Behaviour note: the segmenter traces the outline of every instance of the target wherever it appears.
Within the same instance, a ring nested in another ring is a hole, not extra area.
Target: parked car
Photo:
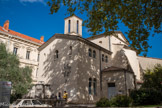
[[[20,99],[16,100],[11,106],[10,104],[10,108],[18,108],[31,107],[35,107],[33,108],[40,107],[53,107],[51,105],[43,104],[39,101],[35,99]]]

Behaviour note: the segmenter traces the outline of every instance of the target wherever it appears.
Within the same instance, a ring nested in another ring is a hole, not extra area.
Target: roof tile
[[[0,31],[2,31],[8,33],[12,35],[15,35],[22,38],[35,42],[41,44],[45,43],[40,41],[40,40],[34,38],[20,33],[9,29],[8,32],[3,29],[4,28],[0,26]]]

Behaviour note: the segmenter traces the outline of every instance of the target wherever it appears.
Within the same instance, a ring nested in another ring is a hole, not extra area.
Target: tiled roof
[[[39,40],[26,35],[19,33],[9,29],[8,32],[4,30],[2,26],[0,26],[0,31],[2,31],[8,33],[12,35],[15,35],[22,38],[35,42],[41,44],[45,43],[43,42],[42,42]]]

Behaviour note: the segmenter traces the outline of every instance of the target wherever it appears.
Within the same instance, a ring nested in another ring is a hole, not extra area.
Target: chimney
[[[43,42],[44,42],[44,36],[41,36],[40,41]]]
[[[3,26],[4,29],[8,31],[9,29],[9,20],[6,20]]]

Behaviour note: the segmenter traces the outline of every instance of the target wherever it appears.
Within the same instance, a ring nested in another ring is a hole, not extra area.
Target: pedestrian
[[[61,99],[61,92],[59,92],[58,95],[58,99],[57,103],[58,101],[58,106],[61,106],[62,102],[61,101],[62,97]]]
[[[51,98],[51,101],[50,101],[52,105],[52,107],[56,106],[55,94],[54,96],[53,92],[50,98]]]
[[[64,90],[63,98],[66,102],[67,101],[68,95],[69,94],[65,91]]]
[[[61,100],[61,92],[59,92],[58,95],[58,99]]]
[[[54,99],[54,96],[56,95],[52,94],[50,98],[53,99]]]

